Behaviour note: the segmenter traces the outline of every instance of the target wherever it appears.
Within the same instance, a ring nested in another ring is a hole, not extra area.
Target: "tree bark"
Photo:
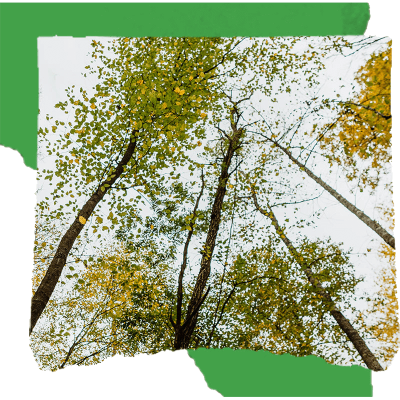
[[[255,192],[253,190],[252,195],[255,206],[260,213],[270,218],[276,231],[296,261],[304,271],[309,282],[330,306],[330,313],[336,321],[342,330],[353,344],[362,359],[369,369],[376,371],[383,371],[383,369],[376,358],[358,332],[352,325],[348,319],[337,309],[329,293],[325,291],[320,282],[315,278],[309,265],[301,261],[299,254],[280,226],[272,210],[266,211],[259,206]]]
[[[395,250],[395,238],[380,225],[380,224],[373,220],[351,203],[342,196],[335,190],[330,186],[324,182],[321,178],[317,177],[314,173],[303,164],[295,158],[293,156],[289,150],[285,148],[275,141],[271,139],[268,139],[272,142],[280,149],[302,170],[329,193],[334,197],[343,205],[376,233],[390,246]]]
[[[48,268],[44,277],[32,298],[31,307],[31,316],[29,334],[30,335],[47,304],[61,275],[70,251],[76,239],[82,230],[84,226],[79,219],[81,217],[88,220],[96,207],[110,188],[121,175],[132,156],[136,147],[136,140],[131,137],[130,141],[122,158],[117,167],[110,177],[102,182],[83,207],[70,227],[61,239],[55,255]],[[103,185],[109,185],[106,187]]]

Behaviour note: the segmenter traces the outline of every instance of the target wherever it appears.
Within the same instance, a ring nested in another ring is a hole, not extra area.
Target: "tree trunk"
[[[314,276],[310,267],[304,262],[300,261],[300,257],[297,251],[280,226],[272,210],[266,211],[259,206],[255,192],[253,191],[252,195],[255,206],[259,212],[271,219],[277,233],[285,244],[289,251],[306,274],[308,280],[316,290],[330,306],[330,312],[342,330],[353,344],[362,359],[369,369],[376,371],[383,371],[383,369],[376,358],[358,332],[351,324],[347,318],[337,309],[329,293],[325,291],[320,282]]]
[[[321,178],[317,177],[314,173],[303,164],[295,158],[293,156],[290,151],[285,148],[276,142],[270,139],[273,143],[285,153],[295,164],[299,166],[301,170],[304,170],[307,174],[309,176],[326,190],[350,211],[369,227],[373,230],[390,246],[395,250],[395,238],[383,228],[382,228],[380,224],[370,218],[364,213],[351,203],[342,196],[335,190],[330,186],[324,182]]]
[[[210,274],[210,266],[220,222],[221,218],[221,211],[226,190],[226,186],[229,176],[228,172],[233,156],[240,145],[239,143],[244,131],[237,128],[237,124],[232,124],[233,135],[229,138],[229,145],[223,161],[213,205],[209,227],[205,243],[202,254],[200,269],[192,295],[188,305],[185,321],[182,326],[175,330],[175,337],[174,346],[176,350],[181,349],[185,349],[189,347],[192,335],[197,323],[198,311],[208,292],[203,296],[203,292]]]
[[[30,335],[47,304],[60,277],[71,249],[76,239],[84,227],[84,223],[80,222],[79,218],[82,217],[86,220],[88,220],[95,208],[110,188],[121,175],[132,156],[135,150],[136,144],[136,140],[131,138],[126,150],[116,169],[111,176],[102,182],[96,191],[86,203],[78,214],[75,220],[62,238],[56,251],[56,253],[48,268],[44,277],[32,298],[31,309],[31,316],[29,334]],[[106,188],[104,185],[108,185]]]

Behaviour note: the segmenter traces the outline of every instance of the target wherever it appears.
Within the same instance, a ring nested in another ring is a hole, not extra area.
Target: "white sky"
[[[39,92],[39,107],[41,112],[38,121],[40,127],[50,126],[45,119],[46,113],[57,119],[67,122],[66,117],[73,123],[72,117],[67,116],[62,110],[54,108],[54,104],[67,99],[65,89],[69,86],[75,85],[75,89],[82,87],[87,91],[90,99],[91,89],[96,83],[96,76],[89,74],[86,79],[80,74],[89,71],[83,68],[90,64],[92,48],[89,43],[94,39],[105,45],[108,38],[96,37],[81,38],[61,37],[46,37],[38,39]],[[358,274],[366,274],[367,282],[363,288],[370,291],[375,289],[374,282],[375,277],[373,271],[381,268],[382,260],[377,256],[376,251],[382,240],[375,233],[331,196],[324,192],[320,198],[311,203],[298,204],[299,209],[305,216],[310,215],[310,204],[316,210],[323,208],[324,210],[315,228],[304,228],[303,232],[308,234],[310,239],[330,236],[335,243],[344,242],[346,248],[353,247],[353,253],[364,253],[367,248],[372,248],[371,252],[364,256],[353,255],[351,260],[356,267]],[[310,168],[318,175],[352,203],[362,210],[369,216],[379,222],[388,230],[387,222],[381,221],[380,216],[375,207],[383,203],[390,204],[386,191],[379,191],[376,195],[372,196],[365,192],[353,195],[349,192],[351,187],[339,173],[328,174],[326,165],[318,164],[318,169]],[[330,98],[336,97],[333,93],[346,80],[350,82],[356,71],[366,61],[366,55],[373,52],[378,46],[372,46],[354,56],[346,58],[339,56],[332,58],[326,75],[328,79],[319,92]],[[38,155],[38,169],[52,169],[54,165],[54,158],[45,154]],[[51,188],[45,186],[37,194],[39,200],[49,195]],[[307,178],[304,182],[309,182],[311,194],[316,187],[318,194],[324,190]],[[283,223],[283,211],[275,210],[279,222]],[[294,241],[296,237],[296,232],[289,232],[288,237]],[[343,96],[349,86],[342,90]],[[195,259],[199,255],[192,255]],[[341,77],[342,81],[337,80]]]

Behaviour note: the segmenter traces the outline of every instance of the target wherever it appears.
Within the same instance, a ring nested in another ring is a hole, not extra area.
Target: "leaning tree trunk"
[[[269,212],[261,208],[258,204],[256,194],[253,189],[252,195],[255,206],[259,212],[268,217],[271,221],[276,231],[292,255],[305,273],[309,282],[330,306],[330,313],[336,321],[342,330],[353,344],[362,359],[369,369],[376,371],[383,371],[383,369],[376,358],[358,332],[352,325],[348,319],[337,309],[329,293],[325,291],[320,282],[315,278],[309,265],[301,261],[299,254],[280,226],[274,214],[270,208]]]
[[[191,298],[188,305],[185,319],[182,326],[177,326],[178,321],[174,323],[175,333],[174,347],[176,350],[181,349],[185,349],[189,347],[193,332],[197,324],[198,314],[200,308],[208,293],[203,294],[205,288],[210,274],[211,262],[221,218],[221,212],[224,199],[226,192],[226,187],[229,176],[228,171],[233,157],[240,145],[240,141],[244,133],[243,129],[237,128],[237,122],[231,124],[233,134],[229,139],[229,145],[224,158],[218,182],[218,185],[214,199],[208,231],[204,247],[202,251],[202,257],[199,272]]]
[[[321,178],[317,177],[314,173],[303,164],[294,157],[290,151],[272,139],[268,139],[272,142],[280,149],[302,170],[329,193],[334,197],[343,205],[369,227],[374,231],[390,246],[395,250],[395,238],[380,225],[380,224],[373,220],[351,203],[342,196],[335,190],[330,186],[324,182]]]
[[[98,203],[102,200],[104,196],[123,172],[125,167],[131,158],[136,148],[136,141],[132,136],[124,154],[121,160],[113,173],[101,183],[97,189],[79,212],[74,221],[62,238],[57,248],[56,253],[49,266],[44,277],[32,298],[31,309],[31,316],[29,333],[30,335],[47,304],[61,275],[70,251],[76,239],[82,230],[85,223],[90,217]]]

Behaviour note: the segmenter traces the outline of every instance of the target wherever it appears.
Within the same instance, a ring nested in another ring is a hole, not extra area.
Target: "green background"
[[[38,97],[37,37],[66,36],[83,37],[90,36],[254,36],[294,36],[361,35],[365,32],[370,15],[368,3],[159,3],[62,3],[1,3],[0,11],[0,144],[19,151],[28,167],[36,169]],[[313,356],[298,358],[287,355],[278,356],[265,351],[200,349],[187,351],[202,372],[210,388],[228,397],[309,396],[372,396],[371,371],[359,366],[346,367],[330,365],[323,360]]]

